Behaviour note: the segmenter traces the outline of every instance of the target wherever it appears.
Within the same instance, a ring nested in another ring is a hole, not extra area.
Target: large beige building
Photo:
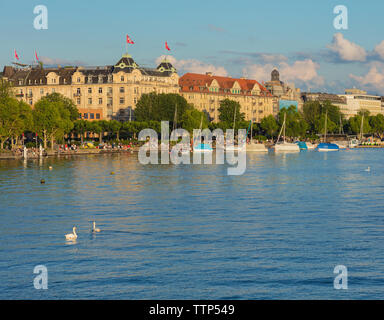
[[[370,115],[384,114],[384,109],[383,111],[381,97],[373,95],[368,95],[366,91],[361,90],[357,89],[346,89],[344,95],[339,95],[340,97],[344,97],[346,100],[346,106],[340,110],[345,114],[347,119],[356,115],[357,115],[360,110],[366,110],[370,112]]]
[[[53,68],[29,67],[17,68],[6,66],[3,72],[3,77],[13,83],[17,98],[26,102],[33,106],[39,99],[51,93],[57,92],[73,100],[80,113],[80,118],[89,120],[110,119],[128,120],[133,115],[132,111],[142,94],[151,92],[162,93],[179,93],[178,76],[176,70],[168,61],[163,61],[155,70],[138,66],[130,55],[126,54],[113,66],[95,67],[63,67]]]
[[[233,100],[239,102],[241,106],[241,112],[245,114],[245,119],[249,121],[260,122],[262,118],[273,114],[273,96],[266,88],[256,81],[242,78],[240,79],[225,77],[215,76],[210,73],[202,74],[188,73],[179,78],[180,89],[180,93],[188,102],[193,104],[195,108],[208,114],[212,121],[219,122],[219,113],[220,101],[227,99]]]

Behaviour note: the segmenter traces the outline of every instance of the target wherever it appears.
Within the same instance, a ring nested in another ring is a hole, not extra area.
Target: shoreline
[[[25,160],[32,160],[42,158],[54,157],[69,156],[95,155],[102,154],[107,154],[126,153],[137,152],[137,147],[129,149],[112,149],[108,150],[100,149],[85,149],[71,150],[66,152],[50,151],[46,151],[44,155],[41,157],[38,155],[29,157]],[[23,155],[15,155],[11,153],[0,153],[0,160],[24,160]]]

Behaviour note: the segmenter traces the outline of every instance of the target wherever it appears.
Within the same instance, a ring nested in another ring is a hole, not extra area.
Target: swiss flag
[[[39,61],[39,60],[36,50],[35,52],[35,56],[37,61]]]
[[[127,34],[126,39],[127,43],[130,44],[134,44],[134,43]]]
[[[14,54],[15,52],[15,57],[18,61],[19,59],[18,55],[15,49]]]
[[[166,40],[165,44],[165,48],[169,51],[171,51],[171,50],[168,45]]]

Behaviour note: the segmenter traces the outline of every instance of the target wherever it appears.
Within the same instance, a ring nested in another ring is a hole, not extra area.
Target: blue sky
[[[240,0],[230,3],[226,1],[183,1],[163,0],[159,1],[81,0],[51,1],[29,0],[9,1],[1,0],[0,5],[0,68],[13,62],[13,50],[16,49],[22,61],[28,63],[33,61],[35,48],[41,59],[47,63],[100,65],[115,64],[125,48],[125,35],[129,34],[136,43],[128,48],[138,64],[154,67],[160,56],[166,54],[163,42],[168,41],[173,61],[181,74],[185,72],[203,72],[212,71],[219,75],[244,76],[261,81],[268,81],[272,67],[278,67],[283,81],[294,83],[303,90],[342,93],[345,87],[355,86],[366,89],[372,93],[384,94],[384,24],[382,20],[384,2],[377,0],[360,1],[348,0],[332,1],[328,0],[314,1],[302,0],[276,1]],[[48,9],[48,30],[34,30],[33,25],[34,15],[33,10],[36,5],[45,5]],[[348,8],[348,30],[335,30],[333,23],[335,16],[332,8],[341,4]]]

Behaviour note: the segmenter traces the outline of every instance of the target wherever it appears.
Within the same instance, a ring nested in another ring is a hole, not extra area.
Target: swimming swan
[[[99,228],[96,228],[96,225],[94,220],[93,225],[92,232],[95,233],[97,233],[101,231]]]
[[[74,227],[73,228],[73,232],[74,233],[65,235],[66,240],[76,240],[77,238],[76,229],[78,228]]]

